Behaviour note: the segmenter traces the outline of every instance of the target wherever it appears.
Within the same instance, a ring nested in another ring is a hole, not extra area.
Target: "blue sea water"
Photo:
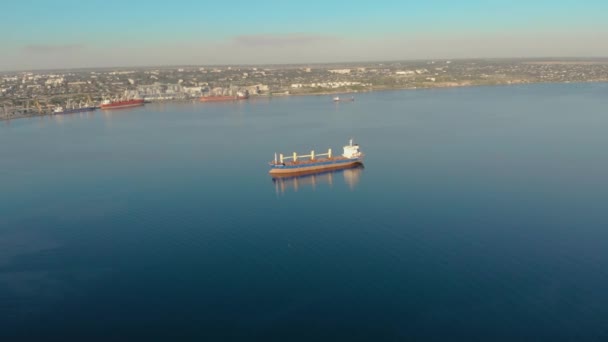
[[[333,103],[330,96],[284,97],[233,103],[187,103],[149,104],[141,108],[17,120],[0,124],[0,340],[195,340],[199,341],[440,340],[608,340],[608,83],[589,84],[555,84],[398,91],[357,94],[355,103]],[[272,180],[266,164],[278,153],[338,150],[353,136],[366,154],[364,167],[292,179]]]

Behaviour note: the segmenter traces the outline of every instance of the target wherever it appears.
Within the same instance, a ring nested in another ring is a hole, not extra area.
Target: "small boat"
[[[334,96],[336,97],[333,97],[333,101],[336,102],[352,102],[354,101],[354,97],[353,97],[346,99],[342,99],[338,96]]]
[[[307,155],[298,155],[294,152],[292,156],[285,157],[283,154],[275,155],[275,160],[269,163],[271,168],[269,173],[273,175],[288,174],[344,168],[362,164],[364,155],[361,151],[358,144],[353,144],[353,139],[351,139],[349,145],[343,146],[343,155],[334,157],[330,148],[327,153],[317,154],[313,151]]]

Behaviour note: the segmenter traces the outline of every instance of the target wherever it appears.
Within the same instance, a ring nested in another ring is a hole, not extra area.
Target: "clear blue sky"
[[[608,1],[591,0],[483,1],[478,0],[376,1],[239,1],[188,1],[82,0],[14,1],[3,1],[0,19],[0,70],[61,67],[179,64],[332,62],[346,60],[487,57],[566,56],[608,56]]]

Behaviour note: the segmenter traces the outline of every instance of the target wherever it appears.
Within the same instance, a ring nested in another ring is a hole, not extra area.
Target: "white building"
[[[191,87],[183,86],[182,88],[183,92],[189,95],[194,96],[200,96],[202,93],[202,88],[200,87]]]
[[[351,71],[351,69],[331,69],[327,71],[335,74],[349,74]]]
[[[64,78],[53,78],[45,81],[45,85],[55,86],[60,85],[64,82]]]

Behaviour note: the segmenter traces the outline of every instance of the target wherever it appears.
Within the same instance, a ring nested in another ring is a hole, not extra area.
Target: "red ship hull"
[[[134,99],[132,100],[118,101],[107,104],[101,104],[100,107],[102,109],[117,109],[126,108],[144,105],[144,100],[142,99]]]

